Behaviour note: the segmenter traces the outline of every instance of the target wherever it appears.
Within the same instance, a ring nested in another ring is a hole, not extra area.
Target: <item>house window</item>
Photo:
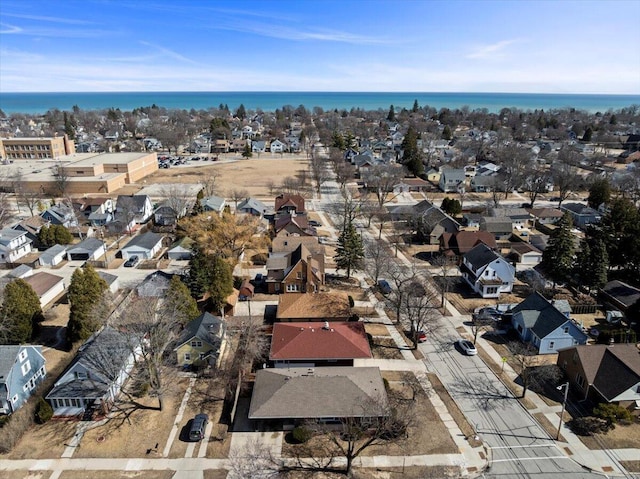
[[[300,290],[300,286],[297,284],[287,284],[286,287],[286,291],[289,292],[297,292]]]
[[[570,327],[566,326],[563,328],[563,332],[566,334],[570,333],[569,332],[569,328]]]
[[[191,341],[191,347],[194,347],[198,348],[202,347],[202,341],[194,340],[195,341]]]
[[[190,353],[185,353],[184,356],[184,361],[190,361],[191,359],[191,357]]]
[[[584,389],[584,385],[585,383],[584,379],[580,373],[577,373],[575,378],[577,385]]]
[[[199,358],[200,360],[204,360],[205,356],[205,353],[199,353]]]
[[[76,378],[79,379],[86,379],[87,377],[87,373],[83,371],[77,371],[76,374]]]
[[[21,368],[23,376],[27,374],[30,370],[30,363],[28,360],[23,364],[22,364]]]
[[[555,344],[554,341],[550,341],[552,342],[549,342],[549,349],[553,349]]]
[[[493,286],[491,287],[486,288],[486,294],[496,294],[498,290],[498,288]]]
[[[26,382],[23,386],[23,390],[25,393],[28,392],[29,388],[29,384],[27,383]]]
[[[296,276],[298,280],[299,279],[302,279],[302,272],[297,272]]]
[[[17,394],[13,396],[12,401],[14,403],[16,403],[18,400],[18,396]]]
[[[25,361],[23,360],[27,359],[27,353],[26,349],[22,349],[19,354],[19,358],[20,362]]]

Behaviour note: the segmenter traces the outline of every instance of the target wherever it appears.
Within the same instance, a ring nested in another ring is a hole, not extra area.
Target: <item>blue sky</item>
[[[75,0],[53,1],[3,0],[0,9],[0,91],[424,91],[578,93],[640,93],[640,0],[608,1],[361,1],[142,1]]]

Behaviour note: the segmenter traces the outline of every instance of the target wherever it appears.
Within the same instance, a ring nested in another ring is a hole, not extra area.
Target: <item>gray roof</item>
[[[464,169],[456,169],[446,168],[442,170],[441,175],[445,177],[446,180],[464,181],[466,177]]]
[[[72,246],[67,247],[67,253],[75,253],[73,254],[82,253],[87,253],[91,254],[103,247],[103,242],[96,238],[87,238],[77,244]]]
[[[634,305],[640,298],[640,289],[618,280],[614,280],[607,283],[602,289],[602,291],[617,301],[625,307],[628,308]]]
[[[117,210],[128,209],[135,212],[143,213],[147,200],[151,201],[147,195],[119,195],[116,202],[116,206]]]
[[[7,228],[0,230],[0,244],[4,245],[8,245],[11,241],[17,238],[26,234],[26,232],[22,230],[18,230]]]
[[[142,248],[147,250],[151,250],[155,246],[163,239],[163,235],[151,232],[148,232],[143,234],[135,236],[123,249],[127,249],[131,247]]]
[[[0,345],[0,384],[4,383],[10,372],[16,360],[16,358],[20,350],[24,346],[18,345]]]
[[[506,217],[512,219],[529,219],[533,217],[526,209],[522,208],[510,208],[506,207],[504,208],[490,208],[489,212],[492,217]]]
[[[489,248],[483,243],[479,243],[467,253],[464,255],[464,259],[472,265],[474,270],[486,265],[499,258],[499,255]]]
[[[511,218],[501,217],[491,217],[483,216],[481,220],[481,229],[489,232],[496,233],[502,233],[511,232],[513,229],[513,224]]]
[[[144,297],[164,297],[169,288],[171,279],[174,275],[161,271],[155,271],[149,275],[140,283],[136,289],[137,295]]]
[[[561,206],[561,210],[567,210],[575,214],[580,215],[600,215],[600,212],[586,205],[579,203],[566,203]]]
[[[511,310],[514,315],[520,313],[527,328],[532,330],[538,338],[544,338],[550,333],[570,320],[551,303],[539,293],[535,292],[528,297]]]
[[[247,198],[238,204],[238,210],[244,210],[249,209],[257,211],[264,213],[267,209],[266,205],[257,199],[251,197]]]
[[[178,347],[193,338],[197,338],[210,344],[210,345],[214,345],[219,341],[218,336],[221,330],[224,326],[224,320],[207,312],[205,312],[187,324],[185,328],[177,342]]]
[[[67,382],[57,383],[49,393],[46,398],[78,398],[97,399],[102,397],[120,374],[132,353],[135,342],[134,338],[107,326],[90,338],[82,345],[72,363],[59,380],[63,380],[66,373],[76,365],[80,364],[90,372],[86,379],[75,378]]]
[[[201,199],[200,202],[204,209],[208,209],[214,211],[220,211],[223,209],[226,200],[223,198],[215,196],[211,196],[206,198]]]
[[[303,368],[279,368],[261,369],[257,371],[249,413],[249,419],[310,418],[355,417],[367,417],[383,415],[387,397],[380,371],[377,367],[337,367]],[[375,404],[381,404],[380,410],[376,411]]]
[[[103,272],[104,271],[98,271],[98,274],[109,286],[115,282],[118,278],[118,276]]]
[[[61,253],[63,253],[67,250],[67,246],[57,244],[52,246],[43,252],[39,257],[40,261],[46,263],[50,263],[55,257]]]
[[[7,276],[10,277],[16,278],[20,278],[29,273],[33,271],[33,268],[25,264],[22,264],[12,270]]]

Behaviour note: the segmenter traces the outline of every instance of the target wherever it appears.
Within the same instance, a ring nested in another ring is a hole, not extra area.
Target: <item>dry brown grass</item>
[[[389,337],[374,337],[372,343],[371,348],[372,354],[375,359],[403,359],[402,354],[398,348],[398,347],[393,339]]]
[[[583,443],[590,449],[596,450],[603,449],[613,449],[636,448],[640,448],[640,421],[629,425],[618,425],[612,430],[605,434],[597,434],[593,436],[578,436]]]
[[[203,479],[226,479],[228,472],[227,470],[213,469],[203,470]]]
[[[194,184],[201,182],[203,176],[213,174],[219,175],[215,183],[219,186],[219,195],[224,195],[233,189],[246,189],[252,197],[273,200],[269,190],[269,181],[274,181],[277,185],[286,177],[295,177],[299,171],[307,170],[308,162],[304,156],[286,156],[282,158],[278,156],[271,157],[268,153],[260,158],[254,157],[248,160],[240,160],[228,163],[202,162],[191,163],[195,166],[166,169],[159,170],[145,179],[147,184],[182,183]],[[118,189],[117,194],[123,194]]]
[[[5,479],[48,479],[52,473],[52,471],[36,471],[14,470],[9,471],[2,471],[2,478]]]
[[[377,323],[364,323],[365,332],[374,336],[390,336],[389,330],[386,325]]]
[[[119,417],[86,432],[79,447],[74,454],[74,457],[93,457],[97,458],[116,457],[128,458],[133,457],[145,457],[148,450],[153,450],[158,443],[158,452],[162,452],[172,427],[176,413],[182,400],[188,382],[187,378],[180,378],[176,383],[175,389],[165,396],[162,411],[150,409],[138,409],[132,412],[127,421]],[[157,406],[157,399],[145,397],[138,399],[139,402],[153,407]]]
[[[620,461],[620,464],[629,472],[633,472],[635,473],[640,472],[640,460],[635,460],[637,461]]]

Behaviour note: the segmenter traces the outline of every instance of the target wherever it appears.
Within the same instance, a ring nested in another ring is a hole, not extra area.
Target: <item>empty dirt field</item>
[[[268,158],[263,157],[224,162],[190,162],[189,166],[183,166],[159,170],[145,179],[146,184],[183,183],[198,183],[202,181],[204,176],[217,175],[216,183],[219,195],[228,195],[231,191],[239,189],[246,189],[251,197],[268,198],[273,198],[269,187],[271,182],[276,185],[280,185],[285,177],[295,177],[298,172],[308,169],[308,162],[304,156],[289,156]],[[139,185],[141,189],[145,185]]]

